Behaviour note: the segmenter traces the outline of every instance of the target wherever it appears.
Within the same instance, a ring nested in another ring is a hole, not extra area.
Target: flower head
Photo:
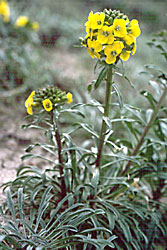
[[[44,99],[42,103],[44,108],[44,109],[49,112],[50,111],[53,109],[53,105],[51,101],[49,99],[45,99],[45,101]]]
[[[9,20],[10,13],[10,9],[8,4],[7,1],[3,0],[1,1],[0,2],[0,15],[4,16],[3,17],[4,22],[8,22]]]
[[[86,47],[89,54],[92,58],[97,58],[103,63],[104,61],[108,64],[118,63],[120,57],[123,61],[127,61],[129,59],[130,55],[134,55],[136,50],[136,39],[141,33],[139,25],[136,19],[129,21],[129,18],[118,10],[109,10],[105,9],[103,12],[99,12],[93,13],[92,11],[89,13],[88,20],[85,24],[87,34],[85,38],[81,38],[80,41],[83,47]]]
[[[67,102],[68,104],[72,102],[72,95],[69,91],[66,96],[67,98]]]
[[[26,26],[29,20],[27,16],[19,16],[16,21],[15,24],[17,27],[22,27]]]

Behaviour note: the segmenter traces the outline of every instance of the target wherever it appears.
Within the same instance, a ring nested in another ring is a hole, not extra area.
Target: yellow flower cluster
[[[16,21],[15,24],[16,27],[25,27],[28,23],[29,27],[30,27],[34,30],[38,30],[39,28],[39,26],[38,22],[31,22],[27,16],[19,16]],[[2,16],[4,22],[9,22],[10,16],[10,10],[7,0],[0,0],[0,16]]]
[[[28,24],[30,24],[30,26],[31,26],[33,30],[38,30],[39,29],[39,25],[38,22],[30,22],[29,18],[26,16],[19,16],[16,21],[15,24],[16,27],[24,27]]]
[[[29,95],[25,102],[25,106],[29,115],[33,115],[33,108],[38,108],[42,107],[48,112],[50,112],[56,105],[61,104],[68,103],[68,104],[72,102],[72,95],[69,91],[67,94],[64,92],[52,86],[45,89],[34,91]]]
[[[104,12],[99,12],[93,13],[92,10],[89,14],[88,19],[89,20],[85,23],[87,36],[86,34],[85,38],[81,42],[82,45],[87,48],[88,53],[92,58],[96,58],[104,60],[108,64],[112,64],[117,62],[120,57],[123,61],[127,61],[129,59],[130,55],[134,55],[136,51],[136,39],[141,33],[139,25],[136,19],[129,21],[128,17],[119,11],[113,10],[104,10]]]
[[[10,13],[10,9],[8,4],[7,1],[3,0],[1,1],[0,2],[0,16],[3,16],[3,20],[4,22],[8,22],[9,21]]]

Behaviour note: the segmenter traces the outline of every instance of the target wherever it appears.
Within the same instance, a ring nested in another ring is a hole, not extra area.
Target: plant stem
[[[56,121],[56,117],[54,120],[54,111],[51,111],[51,117],[53,125],[53,128],[55,132],[55,136],[57,144],[58,152],[59,170],[60,174],[61,186],[61,192],[62,198],[65,197],[66,193],[66,187],[63,175],[64,173],[63,168],[64,164],[62,154],[62,148],[61,139],[59,131],[58,125]]]
[[[164,89],[164,90],[159,100],[151,117],[148,123],[144,129],[143,133],[140,138],[140,139],[133,152],[132,151],[132,156],[135,156],[139,150],[143,143],[144,139],[150,128],[155,120],[161,106],[163,101],[166,96],[167,92],[167,85]],[[121,176],[125,174],[128,170],[131,164],[131,160],[130,162],[129,160],[124,170],[122,171]]]
[[[106,87],[105,102],[104,113],[104,117],[108,117],[109,115],[110,108],[111,104],[111,98],[112,82],[112,77],[113,73],[112,71],[112,67],[111,65],[108,69],[107,74]],[[98,152],[96,162],[96,167],[100,167],[101,160],[103,147],[104,146],[104,142],[106,130],[106,123],[103,118],[101,129],[99,143],[98,148]]]

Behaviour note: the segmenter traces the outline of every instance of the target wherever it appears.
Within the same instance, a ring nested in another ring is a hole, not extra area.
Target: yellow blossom
[[[89,13],[88,20],[85,24],[86,28],[86,32],[90,32],[90,30],[96,29],[100,29],[103,25],[104,23],[105,15],[102,11],[101,13],[97,12],[94,15],[92,11]]]
[[[94,14],[93,15],[93,11],[92,11],[89,13],[88,20],[85,24],[86,28],[87,26],[91,26],[90,23],[91,25],[91,21]]]
[[[126,21],[123,19],[115,19],[113,23],[114,36],[115,35],[117,37],[123,37],[125,36],[127,32],[126,27]]]
[[[129,59],[131,51],[128,51],[124,50],[126,51],[123,50],[120,55],[120,57],[123,61],[127,61]]]
[[[17,27],[23,27],[27,25],[25,24],[27,24],[29,20],[27,16],[19,16],[16,21],[15,24]]]
[[[92,17],[91,24],[91,28],[94,29],[101,29],[104,23],[105,15],[103,12],[100,13],[99,12],[95,13]]]
[[[98,32],[97,40],[101,43],[104,44],[108,43],[106,44],[112,44],[114,42],[113,27],[111,26],[109,27],[104,25]]]
[[[10,9],[8,3],[4,0],[5,1],[0,1],[0,15],[4,16],[3,17],[4,22],[8,22],[9,20],[10,13]]]
[[[130,33],[129,33],[124,37],[124,41],[125,41],[127,45],[131,45],[132,43],[136,43],[136,39],[135,36]]]
[[[87,35],[88,33],[91,39],[93,39],[91,38],[95,35],[97,35],[97,34],[96,30],[101,28],[102,27],[104,23],[105,15],[102,11],[102,13],[96,12],[98,13],[93,14],[92,10],[89,14],[88,19],[89,20],[85,23]]]
[[[32,29],[34,30],[38,30],[39,29],[39,25],[38,22],[33,22],[32,25]]]
[[[92,24],[92,20],[94,13],[93,15],[93,11],[92,10],[89,14],[88,19],[89,20],[85,23],[87,35],[90,36],[91,40],[92,39],[93,33],[92,25],[90,24]]]
[[[115,62],[118,55],[121,53],[124,46],[122,42],[117,41],[115,42],[111,45],[107,45],[104,49],[104,52],[106,56],[106,62],[109,64],[111,64]]]
[[[49,112],[50,111],[54,108],[53,107],[52,103],[49,99],[45,99],[43,102],[43,106],[45,110]]]
[[[33,91],[26,100],[25,102],[25,106],[27,109],[27,113],[31,115],[33,114],[32,106],[34,105],[33,98],[34,94],[35,96],[35,91]]]
[[[66,96],[67,98],[67,102],[68,104],[72,102],[73,100],[72,99],[72,95],[69,91]]]
[[[33,115],[33,110],[31,105],[27,107],[27,112],[29,115]]]
[[[130,31],[132,34],[133,35],[137,38],[140,34],[141,32],[138,22],[136,19],[132,19],[134,20],[131,20],[130,25]]]
[[[97,52],[100,52],[102,49],[102,44],[96,40],[91,41],[89,38],[87,42],[88,44],[88,48],[87,48],[89,55],[93,58],[98,57],[96,58],[100,59],[100,54]]]

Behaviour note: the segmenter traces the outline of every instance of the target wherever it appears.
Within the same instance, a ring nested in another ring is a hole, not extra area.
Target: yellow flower
[[[91,19],[92,19],[91,22],[91,28],[94,29],[101,29],[104,23],[105,15],[102,11],[101,13],[98,12],[94,14]]]
[[[126,21],[123,19],[115,19],[113,23],[114,36],[115,35],[117,37],[123,37],[125,36],[127,32],[126,27]]]
[[[89,38],[87,42],[88,44],[88,48],[87,48],[89,55],[93,58],[98,57],[96,58],[100,59],[100,54],[97,52],[100,52],[102,50],[102,46],[101,43],[96,40],[95,42],[95,40],[91,41]]]
[[[115,62],[118,55],[121,53],[124,46],[122,42],[117,41],[115,42],[111,45],[107,45],[104,49],[104,52],[106,56],[106,60],[105,61],[109,64],[111,64]]]
[[[86,28],[86,31],[87,33],[94,29],[99,29],[103,26],[105,17],[105,15],[102,11],[101,13],[97,12],[98,13],[93,14],[92,10],[89,14],[88,19],[88,20],[85,24]]]
[[[35,96],[35,91],[33,91],[26,100],[25,102],[25,106],[27,109],[27,113],[31,115],[33,114],[32,105],[34,105],[33,98],[34,94]]]
[[[125,41],[127,45],[131,45],[132,43],[136,43],[136,39],[135,36],[129,33],[130,34],[128,34],[124,37],[124,41]]]
[[[130,31],[132,34],[133,35],[137,38],[141,33],[141,31],[137,20],[136,19],[132,19],[134,20],[131,20],[130,25]]]
[[[93,15],[94,15],[92,10],[89,14],[88,19],[89,20],[85,23],[87,35],[90,36],[91,40],[93,35],[92,24],[91,26]]]
[[[88,20],[85,24],[86,28],[88,26],[90,26],[91,21],[94,14],[93,15],[93,11],[92,11],[89,13]]]
[[[73,100],[72,99],[72,95],[69,91],[66,96],[67,98],[67,102],[68,104],[72,102]]]
[[[27,112],[29,115],[33,115],[32,105],[31,107],[31,105],[27,107]]]
[[[125,51],[123,50],[120,55],[120,57],[123,61],[127,61],[129,59],[131,51]]]
[[[16,21],[15,24],[17,27],[23,27],[27,25],[25,24],[27,24],[29,20],[27,16],[19,16]]]
[[[9,20],[10,13],[10,9],[8,3],[4,0],[5,1],[0,1],[0,15],[4,16],[3,17],[4,22],[8,22]]]
[[[43,102],[43,106],[45,110],[49,112],[50,111],[54,108],[53,107],[52,103],[49,99],[45,99]]]
[[[34,30],[38,30],[39,29],[39,25],[38,22],[33,22],[32,25],[32,29]]]
[[[109,26],[103,26],[98,32],[97,40],[101,43],[104,44],[108,43],[106,44],[112,44],[114,41],[113,28],[112,26],[108,27]]]
[[[104,23],[105,15],[102,11],[102,13],[96,12],[98,13],[93,14],[92,10],[89,14],[88,19],[89,20],[85,23],[87,35],[88,34],[92,40],[93,35],[94,36],[98,34],[97,33],[96,30],[101,28],[102,27]]]

